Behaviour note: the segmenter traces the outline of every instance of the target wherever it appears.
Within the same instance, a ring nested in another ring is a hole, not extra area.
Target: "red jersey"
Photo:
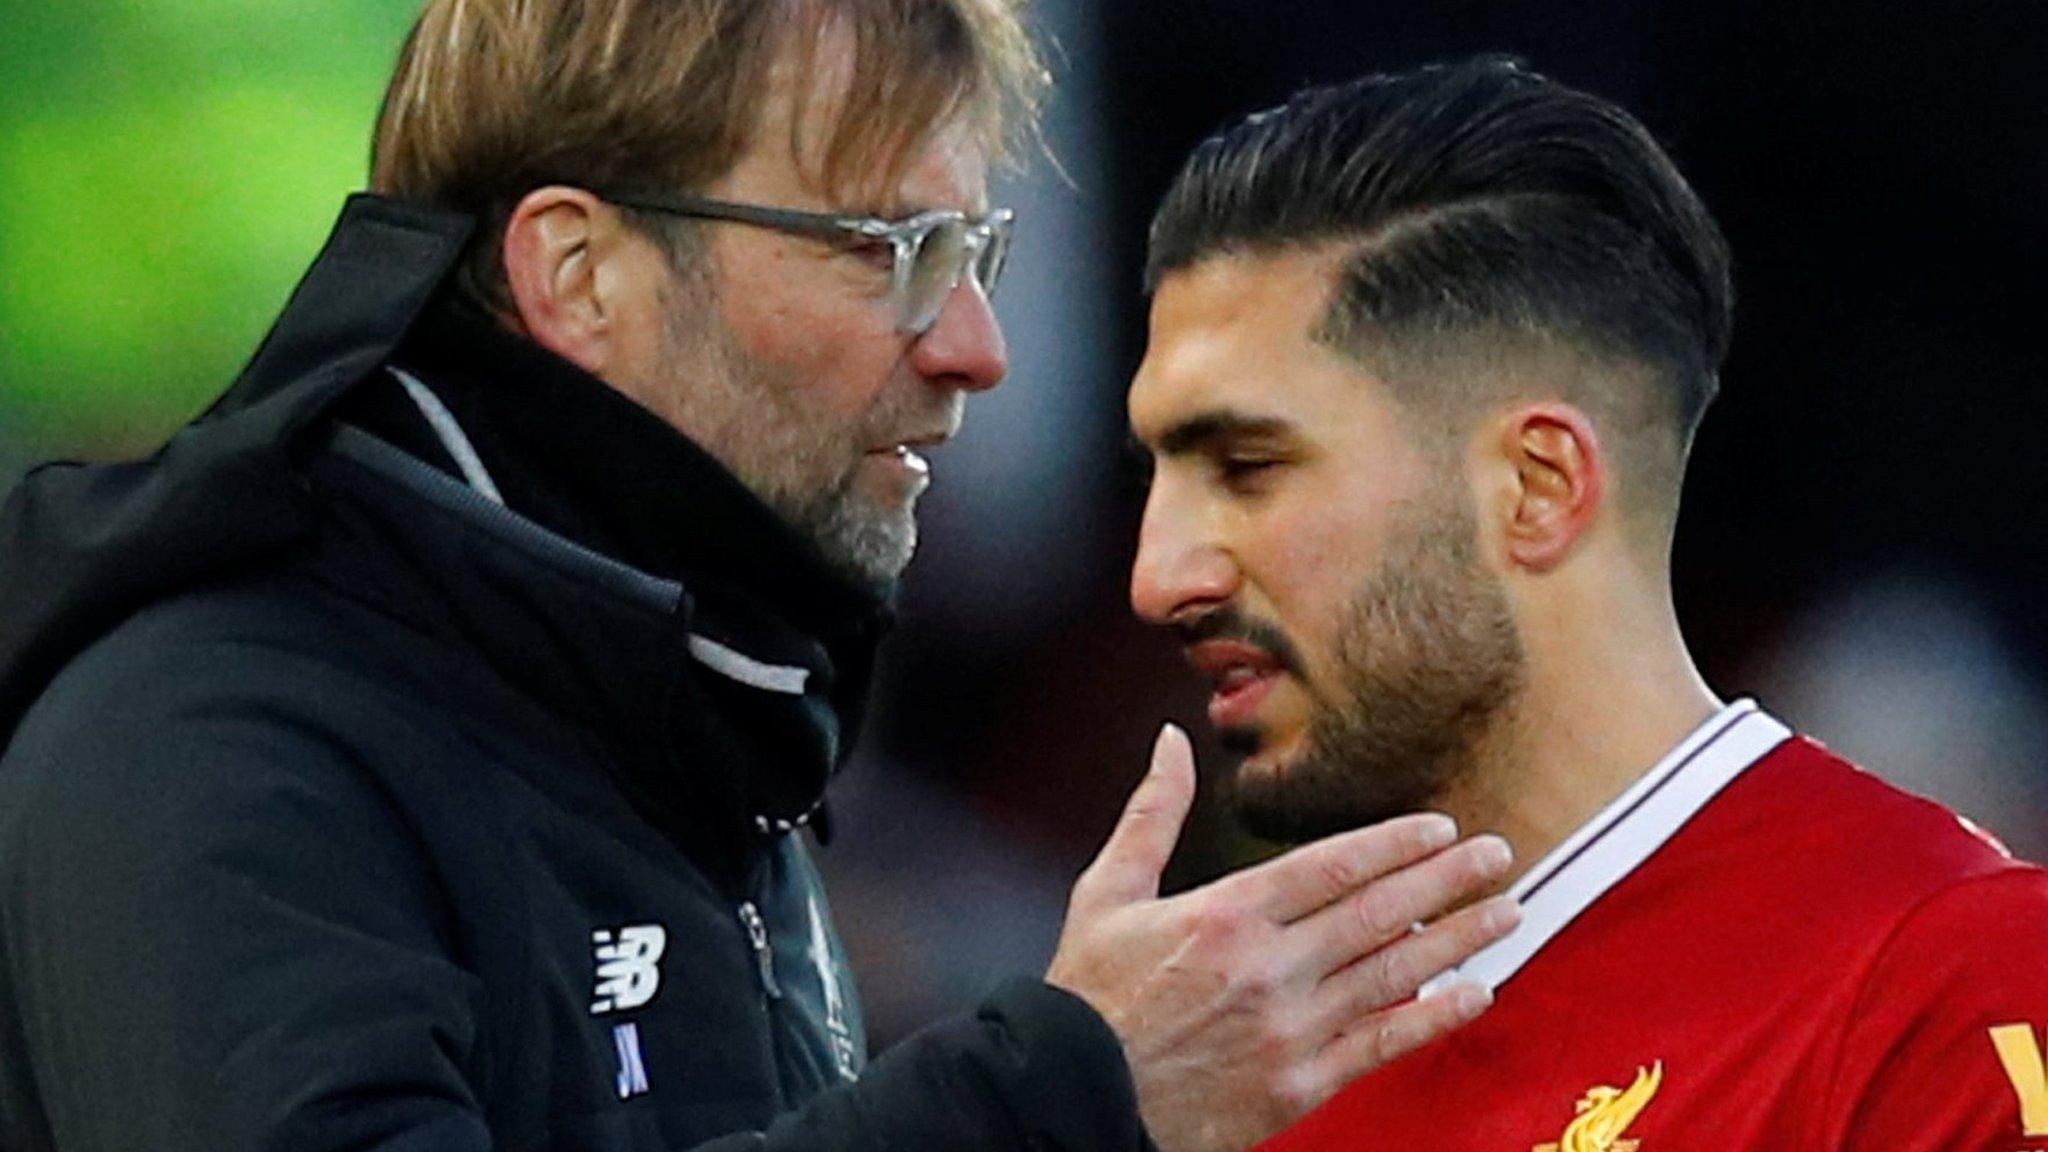
[[[1359,1081],[1267,1147],[1268,1152],[1387,1149],[1421,1152],[1756,1152],[2029,1152],[2048,1148],[2048,1077],[2042,1055],[2048,1015],[2048,873],[2019,861],[1947,810],[1878,781],[1744,702],[1725,708],[1606,810],[1536,865],[1512,890],[1526,914],[1521,928],[1450,975],[1494,987],[1495,1007],[1471,1026]]]

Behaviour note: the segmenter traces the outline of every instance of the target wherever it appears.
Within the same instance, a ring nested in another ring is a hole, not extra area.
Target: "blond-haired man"
[[[986,171],[1027,118],[1043,74],[1006,0],[433,0],[404,51],[378,131],[372,196],[357,198],[249,369],[208,415],[140,465],[47,469],[21,487],[0,527],[0,1147],[43,1150],[859,1148],[1240,1148],[1273,1131],[1363,1072],[1473,1016],[1486,999],[1469,988],[1414,1002],[1417,985],[1507,930],[1514,913],[1496,900],[1443,917],[1507,867],[1500,841],[1456,844],[1448,819],[1419,816],[1322,843],[1202,890],[1161,901],[1157,882],[1193,790],[1186,741],[1169,733],[1109,845],[1079,883],[1054,966],[868,1063],[858,1010],[803,838],[853,735],[892,583],[912,553],[925,445],[945,439],[1007,365],[987,296],[1001,270],[1011,220],[987,204]]]

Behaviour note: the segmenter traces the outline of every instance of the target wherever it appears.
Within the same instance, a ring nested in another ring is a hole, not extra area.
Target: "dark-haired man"
[[[1152,342],[1128,397],[1132,423],[1157,463],[1131,583],[1135,608],[1184,637],[1190,659],[1214,684],[1210,720],[1246,756],[1234,779],[1237,807],[1256,830],[1295,841],[1431,805],[1507,837],[1528,866],[1511,885],[1524,926],[1456,971],[1498,992],[1489,1018],[1362,1081],[1274,1144],[1288,1150],[1382,1147],[1457,1150],[1728,1148],[2016,1150],[2048,1136],[2041,1030],[2048,1022],[2048,878],[1941,809],[1869,778],[1747,701],[1723,704],[1697,675],[1677,626],[1666,573],[1683,467],[1696,424],[1713,395],[1731,321],[1728,257],[1716,225],[1650,136],[1620,109],[1503,62],[1482,61],[1308,91],[1203,143],[1154,220]]]

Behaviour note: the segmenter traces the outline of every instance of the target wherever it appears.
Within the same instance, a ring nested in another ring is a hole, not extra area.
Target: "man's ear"
[[[593,374],[602,376],[613,354],[614,302],[608,299],[602,264],[616,242],[620,228],[616,214],[597,197],[583,189],[548,185],[526,194],[510,214],[503,241],[503,264],[518,324],[533,341]]]
[[[1512,513],[1507,523],[1506,544],[1509,558],[1517,565],[1536,572],[1547,572],[1562,563],[1588,532],[1604,508],[1610,485],[1610,469],[1591,420],[1580,409],[1558,401],[1524,405],[1510,411],[1501,425],[1499,448],[1514,477]]]

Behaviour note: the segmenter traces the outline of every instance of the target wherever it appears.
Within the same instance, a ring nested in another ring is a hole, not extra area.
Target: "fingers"
[[[1471,1022],[1492,1005],[1492,993],[1480,984],[1455,984],[1427,1000],[1413,1001],[1366,1018],[1328,1044],[1314,1060],[1311,1081],[1318,1086],[1323,1098],[1312,1102],[1317,1105],[1360,1076],[1370,1073]]]
[[[1290,933],[1304,950],[1305,966],[1319,978],[1349,966],[1408,934],[1414,924],[1431,922],[1491,889],[1508,872],[1513,856],[1506,842],[1497,836],[1479,836],[1395,872],[1297,922]],[[1452,965],[1447,963],[1422,975],[1423,979]]]
[[[1079,912],[1156,898],[1161,876],[1176,845],[1194,799],[1196,784],[1192,747],[1186,732],[1172,724],[1165,724],[1155,742],[1149,770],[1137,786],[1104,847],[1075,884],[1072,897],[1072,910]]]
[[[1313,1010],[1324,1035],[1337,1035],[1386,1008],[1412,998],[1426,982],[1460,964],[1484,948],[1508,935],[1522,921],[1519,906],[1508,897],[1495,897],[1462,909],[1331,974],[1318,989]]]
[[[1456,823],[1443,814],[1425,813],[1403,817],[1315,842],[1218,882],[1217,887],[1232,899],[1243,899],[1249,907],[1278,923],[1289,923],[1316,912],[1374,882],[1386,874],[1413,863],[1451,844],[1456,838]]]

